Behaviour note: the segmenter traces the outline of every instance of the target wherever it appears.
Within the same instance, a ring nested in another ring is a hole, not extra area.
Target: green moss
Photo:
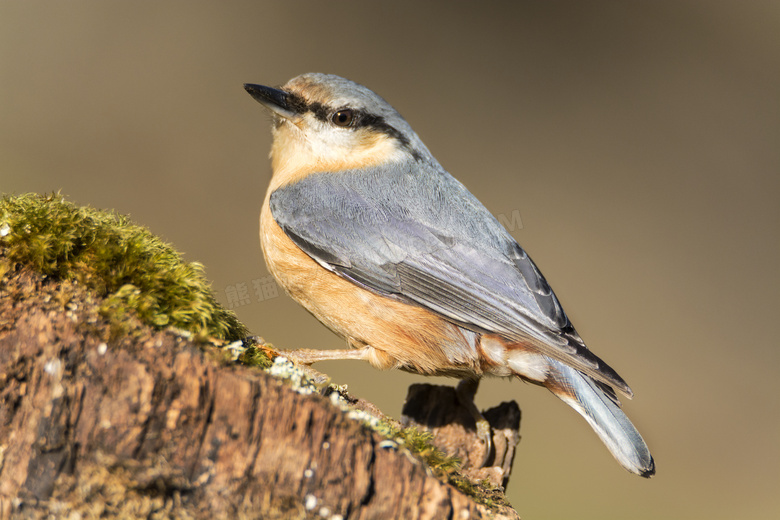
[[[412,427],[397,430],[394,436],[403,441],[404,446],[424,461],[440,479],[445,480],[475,501],[490,508],[494,508],[501,505],[508,505],[503,492],[486,480],[479,482],[474,482],[460,474],[461,461],[455,457],[451,457],[432,444],[433,435],[429,432],[422,431]]]
[[[267,348],[264,348],[260,345],[253,345],[248,347],[238,355],[237,360],[242,364],[248,366],[255,366],[265,370],[269,369],[273,364],[273,360]]]
[[[493,509],[499,506],[508,506],[504,493],[486,480],[475,482],[460,474],[461,460],[450,456],[432,444],[433,436],[430,432],[419,430],[415,427],[399,428],[392,423],[383,421],[382,428],[374,428],[378,431],[387,430],[383,432],[387,437],[395,439],[427,465],[439,479],[446,481],[478,503]]]
[[[83,284],[104,299],[100,311],[118,324],[128,312],[134,312],[144,323],[157,328],[172,326],[189,331],[196,335],[235,341],[248,333],[233,313],[220,306],[210,288],[199,263],[184,261],[179,253],[142,227],[132,224],[127,217],[87,207],[80,207],[66,201],[59,195],[27,194],[13,197],[4,196],[0,204],[0,277],[20,264],[57,279]]]
[[[441,476],[445,476],[459,470],[461,462],[458,458],[449,456],[441,450],[432,444],[433,436],[430,432],[421,431],[413,427],[409,427],[397,431],[395,436],[403,441],[405,447],[420,457],[433,469]]]

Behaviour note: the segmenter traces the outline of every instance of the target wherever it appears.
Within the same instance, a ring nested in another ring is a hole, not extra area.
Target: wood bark
[[[137,323],[119,334],[99,312],[93,296],[74,284],[62,284],[23,270],[0,278],[0,518],[302,518],[361,519],[518,518],[511,508],[488,509],[434,476],[423,463],[401,449],[387,447],[386,439],[355,421],[319,394],[301,395],[283,381],[259,370],[228,363],[175,331],[155,331]]]
[[[477,434],[475,421],[467,409],[459,401],[454,387],[426,384],[414,384],[409,387],[408,394],[402,411],[402,424],[431,432],[434,436],[432,443],[449,455],[457,457],[462,461],[461,473],[475,481],[487,480],[493,485],[506,489],[514,460],[515,450],[520,438],[519,433],[521,412],[517,404],[513,401],[503,403],[482,413],[483,417],[488,420],[492,430],[492,442],[490,452],[485,455],[485,446]]]

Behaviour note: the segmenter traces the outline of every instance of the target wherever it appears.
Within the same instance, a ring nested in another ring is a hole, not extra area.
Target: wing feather
[[[622,378],[589,350],[574,329],[549,285],[531,259],[494,217],[465,187],[436,164],[424,165],[411,161],[357,171],[317,173],[275,190],[270,199],[272,215],[283,230],[299,247],[324,267],[376,293],[425,307],[451,321],[474,331],[497,333],[513,341],[534,344],[540,351],[630,395],[631,391]]]

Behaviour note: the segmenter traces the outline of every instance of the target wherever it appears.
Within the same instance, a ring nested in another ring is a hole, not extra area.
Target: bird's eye
[[[336,111],[331,118],[331,121],[337,126],[343,127],[347,127],[351,126],[354,120],[355,116],[353,110],[347,109]]]

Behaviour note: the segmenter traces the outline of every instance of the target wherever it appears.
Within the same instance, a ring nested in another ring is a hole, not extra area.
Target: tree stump
[[[509,506],[486,507],[439,479],[419,460],[345,414],[322,395],[297,393],[290,385],[258,369],[238,365],[175,330],[155,330],[136,321],[118,332],[99,311],[95,296],[74,282],[59,282],[24,268],[14,273],[0,273],[0,518],[249,518],[282,519],[306,518],[357,519],[519,518]]]
[[[462,462],[461,473],[472,480],[488,480],[491,484],[506,489],[513,464],[516,446],[520,440],[519,432],[521,412],[515,401],[505,402],[482,413],[491,425],[492,433],[492,450],[486,457],[484,445],[477,435],[475,420],[469,412],[460,402],[453,387],[424,384],[414,384],[409,387],[407,398],[402,411],[402,425],[407,426],[414,426],[433,433],[433,444],[448,454],[459,458]]]

